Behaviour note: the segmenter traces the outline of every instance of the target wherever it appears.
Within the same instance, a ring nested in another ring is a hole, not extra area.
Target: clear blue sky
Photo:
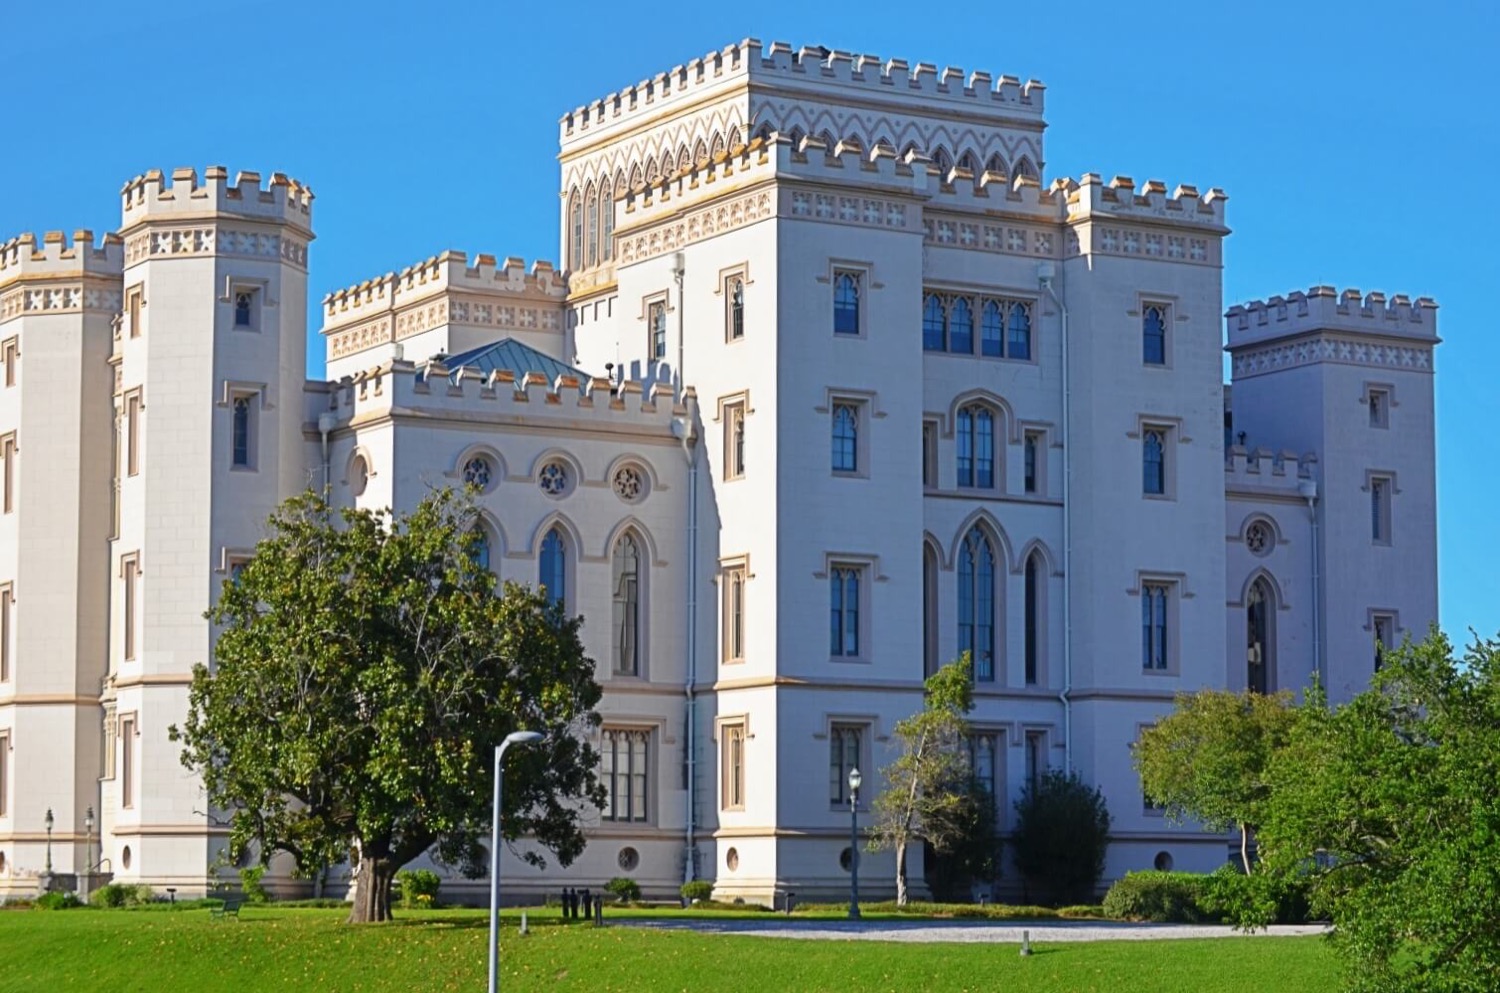
[[[1492,170],[1500,155],[1500,18],[1493,3],[1304,2],[1107,4],[800,3],[611,5],[486,3],[112,4],[9,3],[0,19],[0,63],[6,71],[0,166],[0,239],[27,230],[115,227],[121,182],[147,169],[191,165],[288,172],[316,191],[313,297],[450,248],[556,259],[557,119],[566,110],[748,35],[1042,79],[1047,85],[1047,178],[1091,171],[1222,187],[1230,194],[1225,304],[1319,284],[1434,296],[1441,305],[1438,402],[1442,619],[1452,635],[1500,633],[1500,514],[1493,509],[1500,472],[1500,404],[1494,384],[1500,353],[1495,307],[1500,213]]]

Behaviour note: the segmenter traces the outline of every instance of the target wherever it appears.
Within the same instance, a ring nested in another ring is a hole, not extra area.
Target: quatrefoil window
[[[552,497],[561,497],[567,493],[570,483],[568,469],[563,463],[554,461],[546,464],[542,469],[538,478],[538,485],[543,492]]]
[[[641,471],[633,466],[624,466],[615,473],[613,479],[613,488],[618,497],[628,503],[635,503],[644,496],[646,487],[645,479]]]
[[[465,463],[463,471],[463,478],[466,485],[474,486],[482,490],[487,490],[490,486],[493,479],[493,467],[489,459],[483,456],[475,456]]]
[[[1245,535],[1245,544],[1250,552],[1258,556],[1264,556],[1270,552],[1274,546],[1275,538],[1268,524],[1263,521],[1256,521],[1247,528]]]

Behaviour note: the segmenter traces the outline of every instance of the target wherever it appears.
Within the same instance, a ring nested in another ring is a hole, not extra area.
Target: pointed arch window
[[[587,197],[587,201],[585,210],[587,227],[587,242],[586,265],[591,267],[597,264],[598,260],[599,232],[599,218],[598,214],[599,204],[597,191],[590,185]]]
[[[583,204],[578,191],[574,190],[570,196],[569,205],[571,238],[568,247],[567,255],[569,268],[574,269],[581,268],[582,264],[581,256],[583,243]]]
[[[858,430],[859,412],[852,403],[837,403],[833,409],[832,458],[832,469],[836,472],[858,472]]]
[[[970,652],[973,676],[976,681],[993,682],[995,677],[995,560],[993,547],[987,535],[976,525],[965,537],[959,558],[958,599],[959,624],[958,631],[958,647],[960,652]]]
[[[1145,430],[1143,438],[1143,492],[1149,495],[1164,495],[1166,491],[1165,448],[1166,432],[1160,429],[1152,428]]]
[[[972,306],[968,299],[960,297],[952,301],[949,331],[949,350],[955,353],[973,354],[973,317]]]
[[[742,278],[732,277],[729,283],[729,337],[731,341],[739,340],[744,337],[744,282]]]
[[[550,604],[566,604],[566,594],[567,546],[566,539],[559,527],[553,526],[547,533],[542,542],[540,558],[539,583],[545,590]]]
[[[923,554],[923,638],[924,676],[932,676],[938,669],[938,644],[937,640],[938,618],[938,597],[937,582],[938,564],[936,552],[930,544],[924,543]]]
[[[1032,343],[1031,309],[1029,304],[1022,302],[1012,302],[1009,309],[1008,338],[1007,346],[1009,359],[1030,360]]]
[[[983,305],[981,324],[981,355],[988,357],[1001,357],[1003,353],[1003,340],[1005,320],[1003,308],[999,302],[994,300],[987,300]]]
[[[641,605],[641,582],[640,547],[633,534],[627,533],[616,543],[612,565],[613,591],[612,620],[614,672],[620,675],[639,676],[641,669],[641,641],[640,637]]]
[[[856,335],[860,333],[860,278],[858,273],[844,271],[835,273],[834,314],[834,333]]]
[[[928,351],[944,351],[946,344],[946,314],[942,299],[936,294],[928,294],[924,302],[923,321],[923,348]]]
[[[988,408],[976,404],[960,408],[957,420],[957,482],[960,487],[994,488],[994,416]]]
[[[1266,580],[1262,577],[1255,580],[1250,589],[1246,604],[1246,627],[1247,641],[1246,658],[1248,691],[1266,695],[1270,690],[1271,684],[1269,676],[1271,668],[1270,615],[1271,594]]]
[[[601,259],[608,262],[612,257],[612,242],[614,230],[614,210],[613,189],[610,183],[606,182],[601,188],[599,200],[599,207],[601,215],[601,227],[602,231],[600,249]]]
[[[1159,305],[1147,305],[1143,312],[1143,360],[1145,364],[1166,365],[1166,307]]]
[[[1041,646],[1041,639],[1044,622],[1042,614],[1042,560],[1039,552],[1033,551],[1027,558],[1024,576],[1024,627],[1025,681],[1027,685],[1036,685],[1039,681]]]
[[[483,571],[489,571],[491,564],[491,541],[486,529],[482,524],[476,524],[473,530],[472,541],[468,549],[470,557],[475,567]]]

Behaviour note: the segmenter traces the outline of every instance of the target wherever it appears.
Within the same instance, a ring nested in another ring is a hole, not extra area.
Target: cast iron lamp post
[[[857,767],[850,770],[848,777],[851,817],[851,891],[848,915],[849,919],[859,919],[861,915],[858,904],[858,880],[859,858],[857,815],[859,788],[862,782],[862,777]]]
[[[45,814],[44,823],[47,836],[45,873],[49,876],[52,874],[52,834],[55,821],[52,809],[48,808]]]
[[[494,752],[494,783],[490,856],[490,910],[488,964],[488,993],[496,993],[498,986],[498,885],[500,868],[502,773],[502,758],[507,748],[514,744],[527,744],[542,740],[543,734],[531,731],[517,731],[507,736]]]
[[[91,874],[93,862],[92,853],[92,829],[94,825],[94,812],[91,805],[86,810],[85,824],[86,830],[86,859],[84,868],[85,874]]]

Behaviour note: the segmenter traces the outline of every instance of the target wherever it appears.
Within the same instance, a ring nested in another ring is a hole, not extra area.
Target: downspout
[[[329,443],[329,435],[335,427],[337,422],[337,416],[331,411],[324,411],[319,414],[317,425],[321,436],[321,455],[323,475],[323,487],[322,492],[325,502],[329,499],[331,488],[331,467]]]
[[[1311,527],[1311,557],[1312,623],[1313,655],[1313,671],[1323,685],[1323,690],[1327,692],[1327,680],[1323,668],[1320,633],[1321,623],[1320,546],[1319,522],[1317,510],[1318,496],[1318,484],[1316,480],[1308,479],[1299,483],[1299,492],[1307,502]]]
[[[673,421],[673,430],[681,441],[688,468],[688,508],[686,529],[687,587],[685,601],[686,627],[685,734],[686,802],[683,880],[688,883],[696,878],[695,862],[697,785],[696,780],[697,749],[695,692],[697,652],[697,628],[696,603],[698,555],[698,468],[694,443],[696,439],[692,421],[679,419]],[[683,253],[676,253],[673,274],[678,290],[677,298],[678,326],[677,396],[681,399],[686,387],[683,368],[685,348],[685,302],[683,292],[685,273]]]
[[[1072,772],[1072,726],[1071,703],[1072,675],[1071,587],[1073,574],[1071,566],[1071,450],[1070,417],[1071,406],[1069,318],[1067,309],[1054,288],[1054,269],[1051,262],[1039,264],[1038,275],[1041,286],[1059,310],[1061,322],[1062,372],[1062,415],[1063,475],[1062,483],[1063,511],[1063,547],[1062,552],[1064,577],[1063,602],[1063,685],[1058,695],[1062,708],[1064,747],[1064,772]]]

